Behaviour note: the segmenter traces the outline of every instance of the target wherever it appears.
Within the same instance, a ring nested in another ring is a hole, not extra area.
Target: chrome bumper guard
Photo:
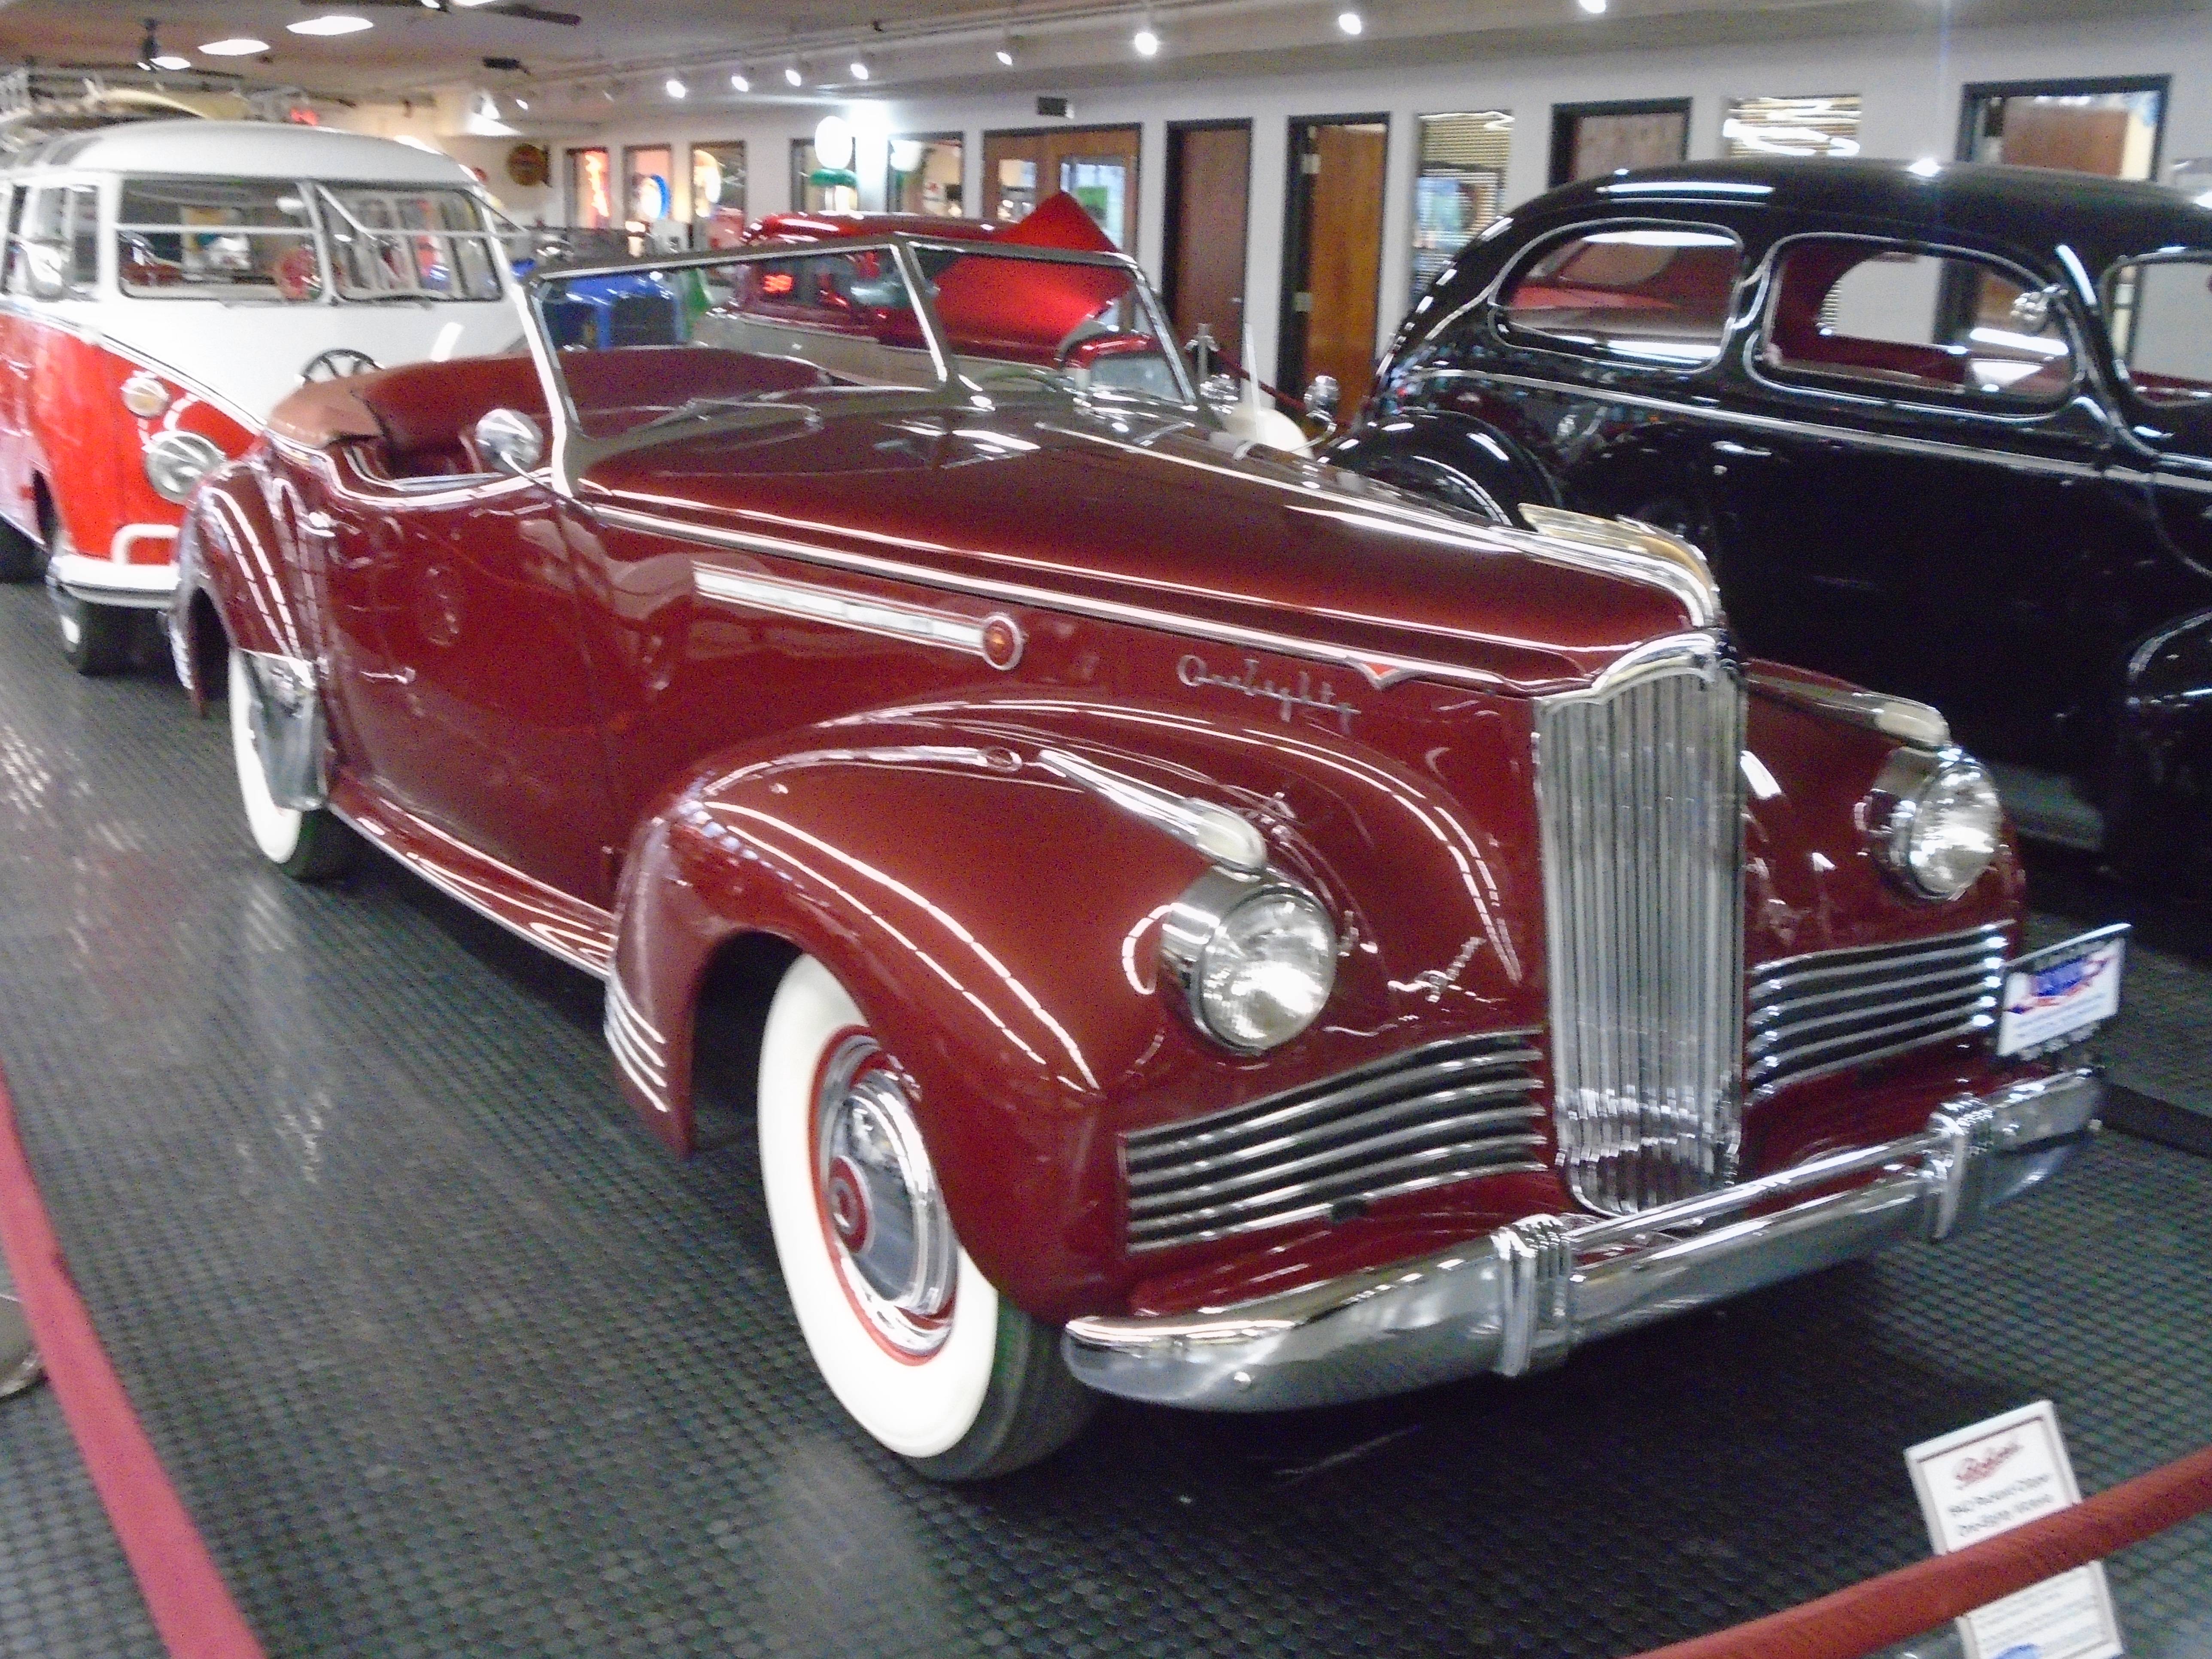
[[[1485,1372],[1516,1376],[1559,1363],[1575,1346],[1871,1254],[1904,1238],[1947,1239],[2055,1174],[2096,1128],[2104,1084],[2087,1067],[2021,1083],[1987,1097],[1959,1100],[1934,1115],[1923,1132],[1881,1146],[1838,1152],[1777,1173],[1625,1218],[1534,1216],[1448,1251],[1209,1312],[1158,1317],[1085,1317],[1069,1323],[1063,1335],[1064,1359],[1077,1379],[1108,1395],[1200,1409],[1261,1411],[1339,1403],[1406,1391]]]

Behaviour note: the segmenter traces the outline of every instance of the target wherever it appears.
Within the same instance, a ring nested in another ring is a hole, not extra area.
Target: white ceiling
[[[872,67],[871,89],[889,94],[982,88],[1049,90],[1135,81],[1434,61],[1440,52],[1472,58],[1498,52],[1692,44],[1735,38],[1927,27],[1944,11],[1958,24],[2079,18],[2081,0],[1612,0],[1604,17],[1584,15],[1573,0],[1155,0],[1149,10],[1165,45],[1158,59],[1137,59],[1128,43],[1143,7],[1120,0],[807,0],[802,10],[793,0],[535,0],[583,19],[574,27],[472,10],[325,0],[0,0],[0,62],[121,69],[136,62],[147,18],[155,20],[164,50],[192,54],[198,67],[335,97],[395,98],[460,86],[519,87],[525,76],[483,68],[484,57],[518,58],[548,106],[631,90],[621,79],[684,70],[726,98],[727,70],[742,63],[762,96],[784,92],[782,66],[801,64],[808,88],[854,88],[846,64],[864,52]],[[337,38],[294,36],[284,26],[321,12],[351,10],[374,21],[372,30]],[[265,57],[219,59],[198,55],[203,43],[239,34],[271,43]],[[2094,0],[2100,13],[2199,10],[2208,0]],[[1364,34],[1347,40],[1334,20],[1350,3],[1365,17]],[[1020,61],[1010,72],[991,60],[1010,36]]]

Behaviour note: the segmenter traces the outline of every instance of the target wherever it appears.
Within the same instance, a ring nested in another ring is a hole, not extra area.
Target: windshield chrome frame
[[[891,234],[770,244],[533,271],[516,285],[528,346],[538,369],[551,424],[547,460],[552,488],[562,496],[574,500],[580,474],[600,449],[620,440],[594,440],[584,434],[542,309],[546,291],[552,284],[619,276],[651,275],[731,264],[877,252],[889,252],[906,285],[937,377],[937,392],[961,392],[969,399],[988,401],[988,393],[957,370],[957,362],[916,253],[921,248],[1048,263],[1106,266],[1125,272],[1161,347],[1186,409],[1202,408],[1174,333],[1140,265],[1125,253],[994,245],[990,240]]]

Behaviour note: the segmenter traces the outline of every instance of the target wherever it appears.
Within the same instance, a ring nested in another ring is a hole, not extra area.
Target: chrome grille
[[[1540,1171],[1542,1106],[1532,1101],[1537,1054],[1526,1031],[1444,1039],[1298,1089],[1200,1117],[1128,1133],[1122,1142],[1133,1252],[1189,1243],[1329,1214],[1382,1198],[1505,1170]]]
[[[1933,939],[1813,953],[1764,964],[1751,975],[1746,1046],[1746,1080],[1756,1102],[1790,1085],[1989,1030],[1996,1022],[2008,950],[2004,927],[1992,925]]]
[[[1741,895],[1740,762],[1745,717],[1740,679],[1708,638],[1668,640],[1616,669],[1594,690],[1544,701],[1537,709],[1538,780],[1547,918],[1555,1118],[1565,1175],[1580,1201],[1602,1213],[1626,1214],[1705,1191],[1731,1178],[1740,1130]]]

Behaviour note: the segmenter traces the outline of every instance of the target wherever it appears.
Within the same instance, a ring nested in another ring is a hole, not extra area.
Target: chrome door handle
[[[1766,448],[1740,444],[1732,441],[1722,440],[1714,442],[1711,447],[1714,453],[1736,458],[1751,459],[1772,459],[1773,451]]]

